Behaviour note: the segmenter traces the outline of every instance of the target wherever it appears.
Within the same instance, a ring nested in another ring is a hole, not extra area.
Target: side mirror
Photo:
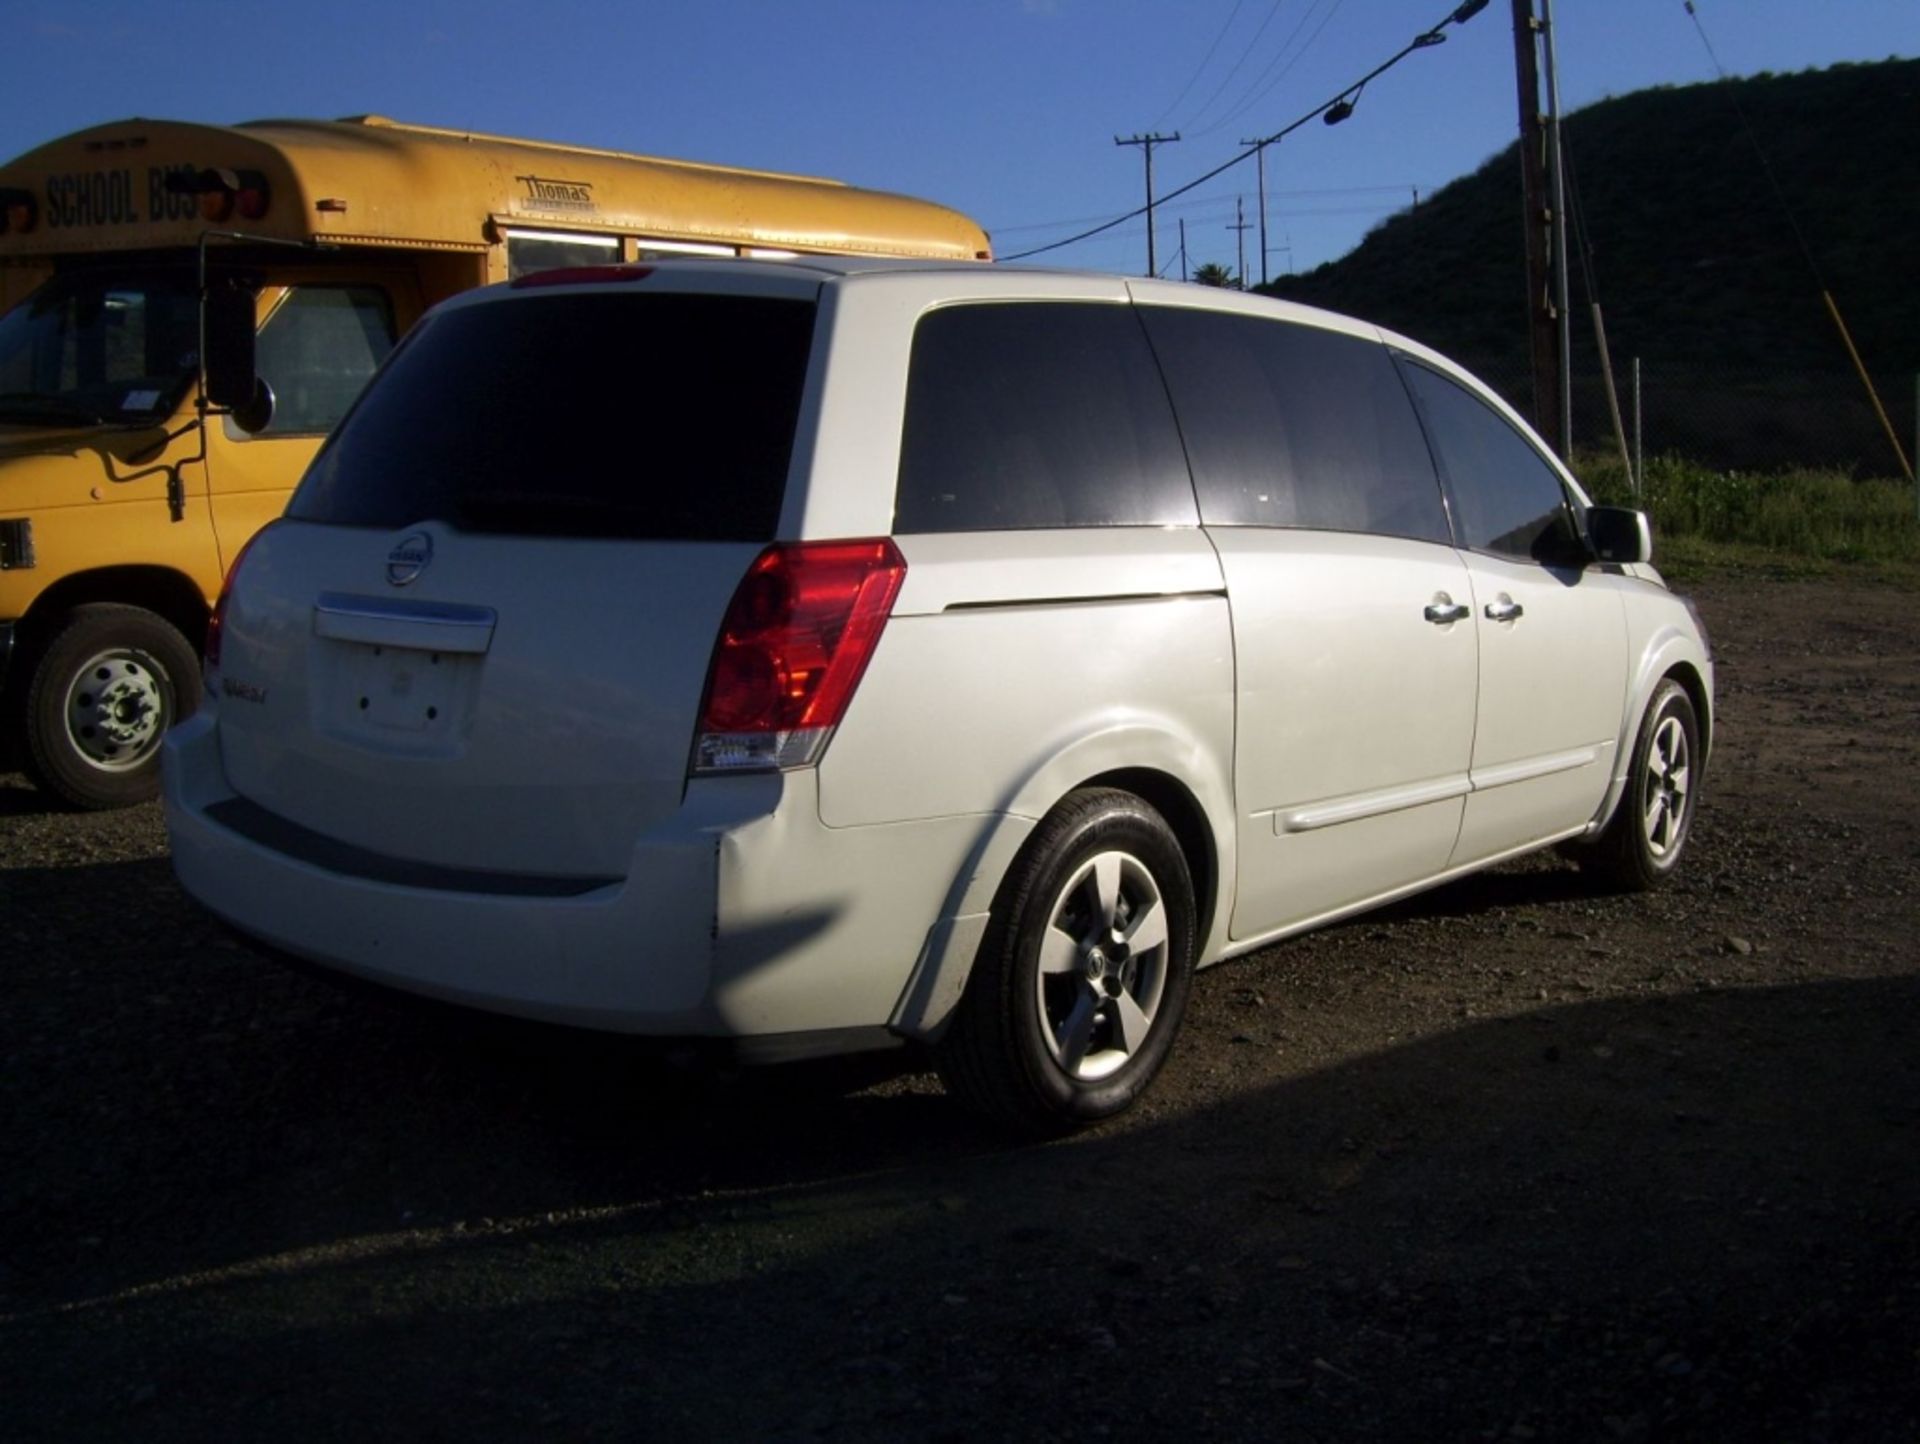
[[[1629,508],[1606,506],[1593,506],[1588,509],[1586,520],[1588,541],[1596,558],[1602,562],[1621,565],[1644,563],[1652,560],[1653,544],[1649,520],[1645,512]]]
[[[245,405],[230,407],[229,418],[235,427],[249,435],[257,434],[265,430],[271,421],[275,403],[274,393],[265,378],[255,377],[253,395]]]
[[[206,297],[204,314],[206,399],[213,407],[238,412],[250,407],[256,399],[255,300],[251,291],[227,283],[210,289]]]

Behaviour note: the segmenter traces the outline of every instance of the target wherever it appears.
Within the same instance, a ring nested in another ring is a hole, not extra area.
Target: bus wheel
[[[126,605],[92,604],[76,607],[54,634],[34,670],[26,703],[27,770],[39,786],[77,808],[99,810],[128,806],[154,798],[159,790],[160,742],[166,729],[192,713],[198,703],[200,666],[195,651],[176,628],[152,612]]]

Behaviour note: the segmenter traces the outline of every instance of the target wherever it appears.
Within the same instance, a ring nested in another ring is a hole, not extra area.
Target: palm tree
[[[1218,263],[1208,262],[1197,267],[1191,276],[1194,283],[1220,288],[1238,288],[1239,280],[1229,269]]]

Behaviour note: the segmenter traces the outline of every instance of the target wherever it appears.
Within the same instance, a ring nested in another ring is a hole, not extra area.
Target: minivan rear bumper
[[[991,837],[1003,847],[1005,818],[973,816],[845,828],[821,824],[812,771],[696,781],[675,816],[636,839],[626,876],[583,891],[503,888],[397,864],[394,881],[319,851],[276,844],[270,829],[227,825],[242,815],[221,766],[217,707],[170,731],[164,751],[164,797],[176,873],[190,894],[224,921],[270,947],[317,965],[444,1001],[538,1020],[633,1034],[739,1038],[879,1027],[894,1021],[927,949],[919,940],[953,936],[953,915]]]

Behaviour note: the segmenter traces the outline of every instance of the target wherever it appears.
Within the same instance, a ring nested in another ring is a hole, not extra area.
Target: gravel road
[[[1420,1439],[1898,1441],[1920,1439],[1920,765],[1920,630],[1911,593],[1729,576],[1696,588],[1720,661],[1721,728],[1687,865],[1663,893],[1595,899],[1559,856],[1529,860],[1210,971],[1198,981],[1180,1046],[1145,1106],[1113,1126],[1052,1146],[1010,1148],[951,1111],[928,1075],[895,1064],[732,1075],[661,1073],[619,1048],[455,1021],[280,970],[223,937],[175,889],[156,808],[97,818],[50,811],[19,776],[0,777],[0,1396],[9,1440],[697,1438],[824,1440]]]

